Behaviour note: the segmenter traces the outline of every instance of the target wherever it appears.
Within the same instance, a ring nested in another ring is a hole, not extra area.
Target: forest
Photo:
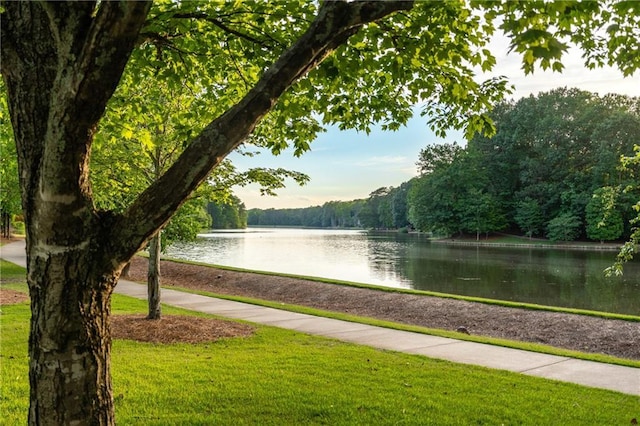
[[[620,160],[633,158],[640,136],[640,99],[614,94],[603,96],[576,89],[563,88],[498,105],[491,114],[497,131],[491,138],[476,134],[464,147],[456,143],[426,146],[417,161],[419,176],[396,187],[383,187],[372,192],[366,200],[332,201],[320,206],[297,209],[248,210],[248,225],[259,226],[353,227],[379,229],[413,229],[441,236],[472,235],[477,238],[496,232],[505,232],[560,241],[583,239],[598,241],[627,239],[632,231],[630,222],[636,214],[634,207],[640,196],[637,189],[637,165]]]

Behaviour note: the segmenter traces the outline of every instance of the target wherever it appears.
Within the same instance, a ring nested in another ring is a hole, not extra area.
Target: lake
[[[393,287],[415,289],[522,302],[640,315],[640,262],[636,260],[626,264],[624,277],[605,277],[602,271],[613,263],[616,252],[528,248],[479,247],[433,243],[420,234],[380,233],[355,230],[330,230],[271,228],[250,228],[245,230],[224,231],[201,234],[196,243],[174,244],[166,252],[170,257],[239,268],[330,278]]]

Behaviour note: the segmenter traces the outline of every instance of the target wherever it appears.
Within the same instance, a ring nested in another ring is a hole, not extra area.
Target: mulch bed
[[[154,320],[147,319],[145,315],[111,315],[112,337],[116,339],[123,339],[162,344],[185,343],[199,343],[214,342],[220,339],[251,336],[254,332],[255,328],[247,324],[217,319],[176,315],[163,315],[160,319]],[[13,290],[0,288],[0,306],[4,306],[26,302],[30,299],[28,294]]]
[[[21,303],[25,302],[29,300],[28,294],[21,292],[9,289],[4,289],[0,288],[0,306],[15,304]]]
[[[151,320],[141,315],[113,315],[111,319],[112,327],[112,337],[116,339],[125,339],[162,344],[183,343],[195,343],[214,342],[224,338],[241,337],[246,337],[253,334],[254,328],[249,325],[230,321],[189,316],[171,315],[164,315],[159,319]]]

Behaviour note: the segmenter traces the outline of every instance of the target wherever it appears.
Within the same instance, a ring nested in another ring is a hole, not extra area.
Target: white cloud
[[[565,67],[561,73],[536,68],[533,74],[526,75],[521,68],[521,56],[514,52],[509,53],[509,40],[503,34],[496,34],[489,44],[489,48],[496,58],[496,65],[491,73],[479,73],[479,79],[483,80],[495,76],[506,76],[509,82],[515,86],[515,91],[511,98],[516,99],[562,87],[575,87],[604,95],[608,93],[618,93],[633,96],[640,96],[640,82],[637,76],[624,78],[620,71],[611,67],[605,67],[589,70],[584,65],[581,50],[576,47],[570,47],[561,60]]]

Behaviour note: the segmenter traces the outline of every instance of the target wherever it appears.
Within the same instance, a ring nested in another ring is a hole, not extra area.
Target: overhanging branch
[[[77,88],[76,101],[76,107],[80,118],[84,118],[90,126],[95,125],[102,115],[107,102],[111,97],[120,79],[125,66],[135,45],[139,32],[145,21],[151,5],[150,1],[130,2],[108,2],[101,2],[83,44],[83,48],[77,61],[76,75],[82,77]],[[96,92],[96,87],[103,88]]]

